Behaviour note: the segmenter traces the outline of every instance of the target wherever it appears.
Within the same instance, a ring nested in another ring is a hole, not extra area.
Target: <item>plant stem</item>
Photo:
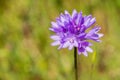
[[[75,73],[75,80],[78,80],[78,74],[77,61],[77,49],[78,48],[74,47],[74,61]]]

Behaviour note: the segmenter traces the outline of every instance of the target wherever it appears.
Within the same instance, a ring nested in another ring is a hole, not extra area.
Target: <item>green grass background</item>
[[[90,80],[91,75],[91,73],[93,74],[91,80],[120,80],[120,0],[0,0],[0,80],[75,80],[74,77],[74,56],[73,51],[74,50],[70,51],[67,49],[57,50],[57,47],[53,47],[50,45],[53,41],[49,38],[53,33],[49,31],[49,27],[51,26],[50,22],[55,20],[55,18],[60,15],[59,14],[65,10],[67,10],[71,13],[73,9],[75,9],[79,12],[82,11],[84,15],[88,15],[91,14],[95,17],[96,17],[97,22],[95,23],[97,24],[102,27],[102,28],[101,32],[104,33],[104,37],[102,39],[102,43],[98,43],[94,42],[93,41],[94,45],[92,48],[94,49],[94,53],[89,53],[88,57],[86,57],[82,55],[78,56],[79,80]],[[91,66],[93,63],[95,67],[91,68]],[[92,61],[94,56],[95,57],[94,61]],[[96,53],[96,56],[93,55]]]

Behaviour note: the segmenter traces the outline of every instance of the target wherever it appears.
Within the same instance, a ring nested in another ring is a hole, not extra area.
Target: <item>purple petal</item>
[[[57,21],[58,26],[60,27],[64,26],[64,23],[60,21]]]
[[[53,28],[58,28],[58,26],[56,22],[51,22]]]
[[[64,13],[70,16],[71,15],[67,12],[69,11],[64,10],[66,11]]]
[[[69,47],[69,51],[70,49],[71,51],[74,46],[71,44]]]
[[[84,25],[81,25],[80,33],[81,31],[81,33],[85,32],[86,28]]]
[[[96,40],[92,39],[97,42],[103,42],[101,40],[97,39]]]
[[[78,51],[79,56],[80,54],[82,53]]]
[[[84,16],[84,21],[88,20],[88,19],[92,18],[92,15],[87,15],[89,16]]]
[[[61,16],[60,18],[62,23],[64,23],[66,20],[64,16]]]
[[[85,16],[84,19],[84,24],[83,25],[87,28],[88,28],[96,22],[96,19],[94,17],[93,19],[91,15],[88,16]]]
[[[49,30],[54,31],[54,29],[53,28],[49,28]]]
[[[91,22],[95,22],[96,20],[96,18],[93,18],[89,21]]]
[[[104,36],[104,34],[98,33],[99,38]]]
[[[78,42],[76,41],[74,41],[74,46],[77,47],[78,47]]]
[[[49,28],[49,30],[50,30],[57,33],[62,31],[62,29],[60,28]]]
[[[63,48],[67,48],[70,44],[70,42],[68,41],[63,44]]]
[[[56,35],[52,35],[50,38],[54,40],[60,40],[60,37]]]
[[[69,32],[73,34],[75,32],[73,26],[69,26],[68,31],[69,29]]]
[[[99,35],[98,34],[94,34],[89,37],[92,39],[98,39],[99,37]]]
[[[91,52],[92,54],[93,50],[89,47],[84,48],[89,52]]]
[[[63,44],[60,44],[60,46],[58,48],[59,51],[63,46]]]
[[[94,27],[93,29],[89,31],[89,34],[97,33],[101,28],[99,27]]]
[[[86,50],[82,47],[81,47],[79,48],[78,49],[79,52],[84,52]]]
[[[96,22],[96,19],[94,18],[92,18],[87,26],[87,28],[88,28]]]
[[[99,38],[103,36],[102,34],[92,34],[88,36],[85,37],[88,39],[94,40],[95,41],[100,42]]]
[[[76,25],[77,23],[79,27],[80,26],[82,19],[82,13],[81,11],[78,15],[78,18],[76,20]]]
[[[72,15],[72,19],[75,20],[76,20],[76,19],[78,15],[77,11],[74,9]]]
[[[60,45],[60,41],[56,41],[51,44],[53,46]]]
[[[86,34],[87,33],[82,33],[77,36],[79,38],[84,38]]]
[[[87,28],[89,23],[90,23],[90,18],[86,20],[83,25]]]
[[[97,35],[96,33],[101,29],[100,27],[96,27],[94,28],[88,32],[89,33],[85,36],[88,37],[89,37]]]
[[[86,56],[88,56],[87,52],[85,51],[82,53]]]
[[[89,45],[89,42],[82,42],[82,46],[86,46],[85,47]]]

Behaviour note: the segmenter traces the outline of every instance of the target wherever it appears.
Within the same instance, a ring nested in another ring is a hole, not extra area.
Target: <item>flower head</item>
[[[81,11],[79,14],[76,10],[75,10],[74,9],[71,16],[67,11],[66,11],[58,17],[56,18],[56,22],[51,22],[52,27],[50,28],[49,29],[55,33],[57,34],[51,36],[51,39],[56,40],[50,45],[54,46],[59,45],[58,49],[65,48],[69,47],[68,48],[70,51],[73,47],[77,47],[78,49],[78,54],[82,54],[81,53],[85,55],[86,56],[87,56],[87,52],[93,52],[93,50],[89,47],[93,45],[87,40],[92,40],[98,42],[100,42],[99,38],[103,36],[103,34],[97,32],[101,29],[101,28],[97,26],[96,26],[90,30],[88,31],[86,31],[87,29],[93,25],[96,21],[97,20],[90,15],[86,16],[83,16]]]

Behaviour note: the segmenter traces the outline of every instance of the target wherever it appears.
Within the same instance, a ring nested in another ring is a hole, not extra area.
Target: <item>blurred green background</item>
[[[63,49],[59,51],[58,52],[57,47],[53,47],[50,45],[53,41],[48,37],[53,34],[53,33],[49,31],[49,27],[51,26],[50,22],[55,20],[55,18],[60,15],[59,14],[65,10],[67,10],[71,13],[74,8],[78,11],[82,11],[84,15],[92,14],[96,18],[97,22],[98,25],[102,27],[102,28],[101,32],[104,33],[104,37],[102,39],[102,43],[98,43],[94,42],[95,45],[91,48],[93,48],[95,52],[86,57],[82,55],[78,56],[79,80],[90,80],[91,74],[93,74],[92,76],[92,80],[120,80],[120,42],[119,44],[120,38],[120,0],[0,0],[0,80],[74,80],[74,62],[73,51],[74,50],[70,51],[67,49]],[[96,60],[92,61],[94,53],[96,53],[95,59]],[[90,66],[93,64],[93,67]]]

